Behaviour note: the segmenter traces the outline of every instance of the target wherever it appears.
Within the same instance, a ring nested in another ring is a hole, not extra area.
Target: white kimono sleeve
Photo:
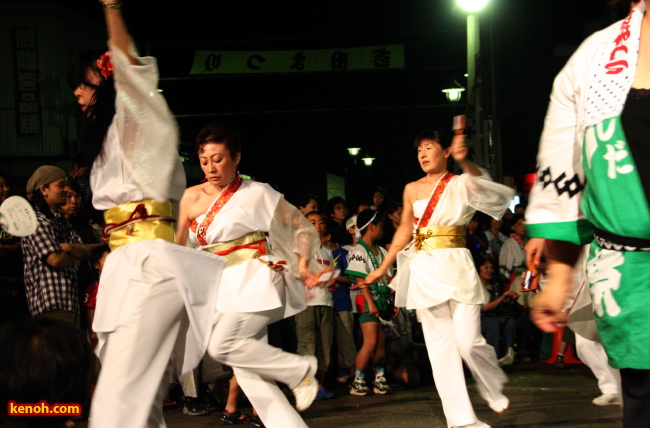
[[[460,177],[464,182],[467,194],[467,202],[469,206],[490,216],[498,220],[500,219],[513,199],[515,194],[514,190],[506,186],[492,181],[487,171],[481,169],[483,175],[479,176],[475,176],[468,173],[462,174]]]
[[[269,242],[271,246],[272,252],[286,262],[288,270],[297,278],[299,277],[299,257],[302,256],[309,260],[309,267],[313,272],[317,272],[323,269],[316,261],[315,255],[321,245],[319,236],[315,228],[296,207],[287,202],[284,198],[280,198],[269,228]]]
[[[139,57],[134,45],[130,45],[130,54],[137,59],[138,65],[131,65],[126,54],[109,43],[112,54],[116,95],[115,105],[116,109],[115,121],[120,138],[125,177],[130,177],[143,192],[159,201],[180,200],[185,187],[185,176],[178,152],[179,139],[177,126],[164,98],[158,91],[158,72],[156,60],[152,57]]]

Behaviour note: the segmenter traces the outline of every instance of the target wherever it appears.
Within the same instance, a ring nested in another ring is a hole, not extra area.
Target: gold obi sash
[[[466,237],[465,226],[432,226],[434,227],[421,228],[417,229],[415,236],[416,251],[436,249],[461,248],[465,248],[466,244]]]
[[[263,255],[268,254],[269,250],[265,232],[257,231],[243,236],[243,237],[227,242],[220,243],[204,247],[202,249],[211,253],[225,257],[227,261],[225,268],[237,265],[249,260],[256,259]]]
[[[144,200],[137,202],[132,202],[119,205],[104,212],[105,225],[103,231],[104,239],[108,241],[109,249],[114,250],[120,246],[144,240],[162,239],[171,242],[175,242],[173,224],[175,220],[172,216],[172,202],[160,202],[153,200]]]

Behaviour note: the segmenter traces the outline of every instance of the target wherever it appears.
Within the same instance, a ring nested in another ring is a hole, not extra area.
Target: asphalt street
[[[468,388],[478,418],[493,427],[506,428],[562,427],[571,428],[611,428],[622,427],[620,406],[599,407],[591,404],[591,400],[600,394],[596,380],[585,365],[570,365],[563,369],[537,362],[519,364],[506,370],[510,379],[504,391],[511,401],[509,410],[500,415],[493,412],[480,397],[472,380],[468,379]],[[445,428],[446,424],[440,400],[434,385],[429,384],[415,388],[394,385],[395,394],[387,396],[356,397],[348,394],[345,385],[341,384],[335,390],[337,397],[330,400],[316,402],[302,414],[305,421],[311,428],[384,428],[410,427]],[[181,406],[165,409],[165,418],[169,428],[203,428],[219,426],[217,420],[218,412],[205,416],[188,416],[183,414]],[[77,422],[76,427],[85,428],[86,422]],[[241,407],[241,412],[250,413],[250,407]]]

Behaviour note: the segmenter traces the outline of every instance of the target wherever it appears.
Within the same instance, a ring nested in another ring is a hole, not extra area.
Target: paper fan
[[[12,236],[21,237],[33,234],[37,227],[37,221],[34,210],[27,200],[19,196],[13,196],[6,199],[4,203],[0,206],[0,220],[3,224],[1,228]]]

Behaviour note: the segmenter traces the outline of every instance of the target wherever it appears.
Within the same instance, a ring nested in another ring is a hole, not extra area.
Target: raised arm
[[[469,148],[465,144],[466,135],[454,135],[451,146],[451,154],[453,158],[460,166],[464,173],[470,174],[474,176],[481,176],[484,174],[477,165],[466,158],[469,152]]]
[[[102,3],[110,44],[126,54],[131,65],[137,65],[138,61],[132,56],[129,50],[131,43],[131,37],[124,22],[121,10],[122,0],[104,0],[100,2]]]

